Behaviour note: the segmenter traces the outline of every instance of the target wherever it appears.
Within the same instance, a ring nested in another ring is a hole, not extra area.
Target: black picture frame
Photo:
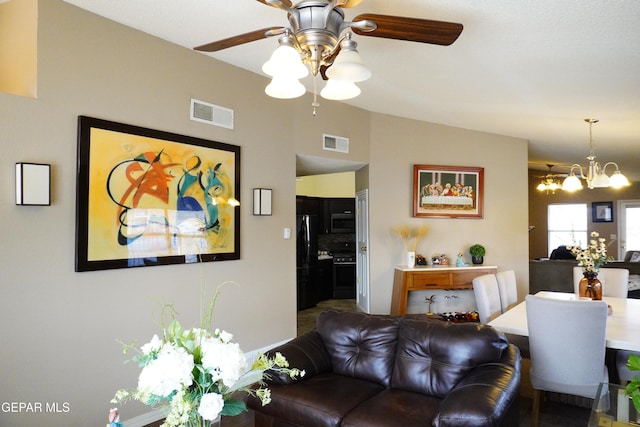
[[[78,116],[75,272],[198,262],[234,260],[240,258],[240,147],[229,144],[85,116]]]
[[[592,222],[613,222],[614,215],[613,214],[613,202],[592,202]]]

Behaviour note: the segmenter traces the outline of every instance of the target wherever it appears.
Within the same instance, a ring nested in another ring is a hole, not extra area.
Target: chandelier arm
[[[612,165],[614,165],[616,169],[616,171],[620,171],[620,169],[616,162],[608,162],[601,168],[602,172],[606,174],[605,170],[607,166]]]
[[[570,175],[575,175],[574,170],[574,168],[577,168],[580,172],[580,177],[583,179],[587,179],[587,178],[583,173],[582,166],[578,164],[573,164],[571,167],[570,171]]]

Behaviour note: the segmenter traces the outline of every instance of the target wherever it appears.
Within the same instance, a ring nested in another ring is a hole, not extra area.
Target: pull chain
[[[313,95],[314,95],[313,101],[312,104],[313,109],[312,114],[315,117],[317,114],[317,109],[320,105],[317,101],[317,75],[315,75],[313,79],[314,87]]]

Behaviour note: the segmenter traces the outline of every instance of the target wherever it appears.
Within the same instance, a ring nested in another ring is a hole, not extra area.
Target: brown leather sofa
[[[263,407],[257,399],[250,398],[247,405],[255,411],[255,426],[302,426],[306,427],[335,426],[355,427],[424,426],[446,427],[457,426],[518,426],[518,400],[521,358],[517,348],[508,343],[504,335],[488,326],[475,323],[455,324],[441,321],[334,311],[325,311],[318,316],[316,329],[268,352],[281,352],[288,359],[290,366],[306,370],[304,378],[292,380],[285,375],[273,374],[268,382],[273,402]]]

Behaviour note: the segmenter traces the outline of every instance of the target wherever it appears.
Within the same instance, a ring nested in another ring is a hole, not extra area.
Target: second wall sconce
[[[47,164],[41,164],[21,162],[16,164],[16,205],[48,206],[51,204],[50,199],[50,173],[51,165]]]
[[[272,189],[260,188],[253,188],[253,215],[262,216],[267,216],[272,215]]]

